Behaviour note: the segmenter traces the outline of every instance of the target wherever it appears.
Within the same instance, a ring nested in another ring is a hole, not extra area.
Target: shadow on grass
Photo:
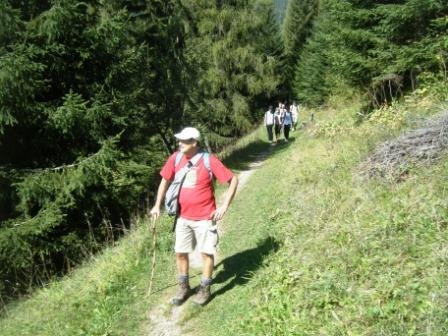
[[[259,140],[255,141],[240,149],[236,150],[231,154],[223,160],[227,167],[233,170],[241,171],[250,169],[250,165],[255,161],[262,160],[271,155],[277,152],[280,152],[286,149],[291,143],[295,141],[295,137],[291,137],[288,143],[284,142],[284,140],[279,140],[277,144],[271,145],[265,141]]]
[[[272,253],[275,253],[279,248],[279,244],[273,237],[268,237],[254,248],[243,251],[227,258],[221,261],[216,267],[223,265],[223,269],[214,277],[213,284],[221,284],[226,282],[231,279],[231,281],[217,291],[212,293],[211,301],[218,296],[223,294],[236,286],[245,284],[249,281],[255,271],[262,265],[263,259]]]
[[[265,154],[269,149],[269,144],[260,140],[252,142],[246,146],[235,151],[223,160],[225,162],[226,166],[233,170],[247,170],[250,168],[250,164],[259,156]]]

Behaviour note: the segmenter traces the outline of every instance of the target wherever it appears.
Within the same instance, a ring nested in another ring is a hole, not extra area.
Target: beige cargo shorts
[[[175,253],[192,253],[197,245],[199,252],[212,255],[216,254],[216,247],[219,240],[216,223],[212,220],[190,220],[180,217],[179,217],[176,224],[175,235]]]

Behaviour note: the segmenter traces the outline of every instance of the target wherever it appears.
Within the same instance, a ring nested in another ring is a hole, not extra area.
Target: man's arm
[[[221,220],[228,209],[229,206],[232,201],[238,186],[238,180],[237,176],[234,175],[231,180],[230,179],[229,185],[223,204],[212,213],[212,219],[216,221]]]
[[[160,209],[164,198],[168,188],[170,184],[170,181],[162,177],[162,179],[159,185],[157,193],[156,201],[154,206],[150,211],[150,215],[154,217],[156,220],[160,215]]]

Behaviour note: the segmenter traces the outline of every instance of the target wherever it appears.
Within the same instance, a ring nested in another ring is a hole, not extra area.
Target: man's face
[[[186,140],[179,140],[178,145],[179,143],[179,149],[182,153],[187,155],[192,154],[196,151],[197,143],[198,142],[194,139],[190,139]]]

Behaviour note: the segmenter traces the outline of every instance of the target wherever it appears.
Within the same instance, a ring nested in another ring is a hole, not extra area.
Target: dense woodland
[[[294,94],[300,100],[309,104],[322,104],[331,94],[340,93],[342,89],[353,88],[365,95],[367,112],[402,96],[403,92],[416,89],[420,81],[435,81],[447,79],[448,15],[448,2],[441,0],[402,0],[398,1],[346,0],[307,0],[305,1],[290,1],[284,28],[284,49],[287,56],[288,64],[294,71],[294,78],[288,78]]]
[[[205,146],[216,152],[258,126],[265,108],[279,100],[297,100],[302,104],[318,106],[335,94],[357,92],[364,95],[365,113],[400,98],[404,92],[416,89],[423,83],[446,81],[448,56],[448,3],[443,0],[413,0],[391,1],[349,0],[232,1],[184,0],[39,1],[35,0],[7,0],[0,3],[0,262],[0,295],[12,297],[65,272],[84,258],[119,237],[146,208],[158,183],[158,171],[168,154],[174,150],[173,134],[183,126],[194,125],[205,133]]]

